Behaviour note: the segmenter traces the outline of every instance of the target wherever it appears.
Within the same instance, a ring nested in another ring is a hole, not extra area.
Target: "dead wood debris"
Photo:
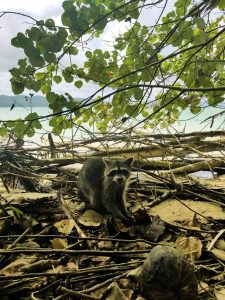
[[[1,181],[0,188],[0,293],[1,299],[68,299],[137,299],[139,294],[138,281],[131,273],[137,273],[151,248],[159,244],[173,247],[188,259],[197,274],[199,299],[223,299],[225,295],[225,277],[224,273],[225,251],[225,185],[223,175],[225,133],[184,135],[144,136],[123,137],[124,141],[119,137],[102,137],[95,140],[73,142],[73,148],[68,144],[54,145],[54,156],[48,147],[31,148],[5,147],[0,148]],[[132,224],[124,224],[118,220],[114,220],[108,215],[102,215],[91,210],[86,210],[84,203],[78,201],[76,186],[76,177],[85,158],[92,155],[128,157],[132,154],[135,158],[131,184],[129,190],[129,209],[134,217]],[[195,172],[207,171],[207,176]]]

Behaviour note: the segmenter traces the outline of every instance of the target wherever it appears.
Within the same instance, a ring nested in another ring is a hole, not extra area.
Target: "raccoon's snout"
[[[122,184],[124,182],[124,178],[122,177],[116,177],[115,179],[118,184]]]

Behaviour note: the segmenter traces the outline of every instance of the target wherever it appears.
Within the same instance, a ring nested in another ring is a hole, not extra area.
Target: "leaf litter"
[[[103,215],[90,209],[86,209],[85,204],[78,201],[76,186],[77,170],[75,172],[65,168],[54,167],[55,176],[48,179],[53,184],[48,186],[48,191],[37,179],[39,192],[31,192],[25,187],[6,190],[4,181],[0,187],[1,206],[0,229],[0,241],[1,245],[0,254],[0,299],[53,299],[111,299],[143,299],[140,295],[138,280],[143,263],[151,249],[158,245],[170,246],[174,248],[186,258],[194,268],[198,279],[199,299],[224,299],[224,287],[225,235],[224,231],[225,209],[225,185],[222,179],[198,179],[179,174],[172,177],[164,172],[151,173],[143,168],[139,174],[138,167],[133,175],[135,179],[129,189],[129,209],[134,219],[130,224],[125,224],[119,220],[114,220],[110,214]]]

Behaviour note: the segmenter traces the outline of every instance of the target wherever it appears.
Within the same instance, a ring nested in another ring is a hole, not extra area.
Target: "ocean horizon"
[[[140,129],[142,133],[146,131],[146,134],[164,134],[169,133],[173,134],[180,133],[188,133],[195,132],[225,130],[225,119],[223,113],[225,108],[206,107],[200,114],[196,115],[192,114],[189,109],[182,112],[178,121],[168,127],[163,129],[158,126],[154,128],[150,129],[143,129],[139,125],[138,130]],[[20,119],[18,118],[24,119],[28,114],[32,112],[36,112],[40,116],[46,116],[52,113],[48,107],[14,107],[11,111],[9,107],[0,107],[0,121],[13,120]],[[36,141],[40,142],[42,136],[47,135],[49,131],[51,132],[52,128],[49,124],[49,120],[45,120],[41,122],[43,127],[41,130],[37,130],[37,132],[34,137],[30,138],[32,141]],[[71,139],[73,132],[71,129],[67,129],[65,133],[64,132],[64,137]],[[206,119],[214,115],[218,115],[218,117],[214,119],[208,119],[206,122]],[[86,123],[85,128],[92,130]],[[76,137],[81,137],[78,133]],[[29,140],[28,136],[24,140]],[[134,124],[134,120],[130,123]],[[56,135],[54,139],[57,139]]]

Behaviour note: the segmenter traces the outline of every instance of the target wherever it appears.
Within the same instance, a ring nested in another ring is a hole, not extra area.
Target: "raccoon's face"
[[[133,157],[132,157],[125,160],[109,160],[103,159],[103,161],[105,165],[105,175],[110,181],[114,182],[119,185],[121,185],[125,184],[125,183],[129,177],[131,172],[131,166],[133,162]]]

